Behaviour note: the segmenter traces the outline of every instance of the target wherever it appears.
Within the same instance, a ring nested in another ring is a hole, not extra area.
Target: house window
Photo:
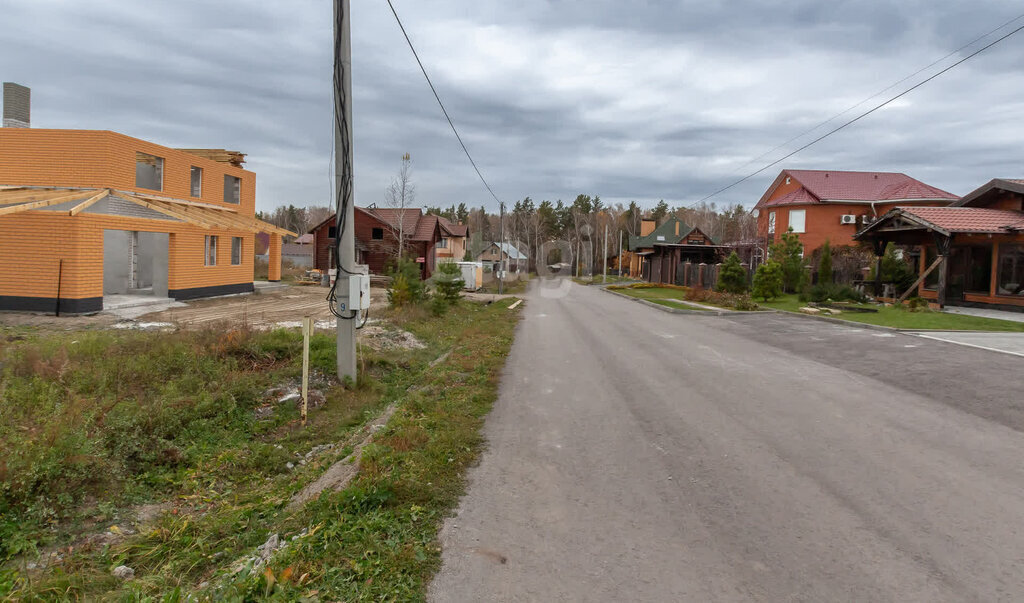
[[[372,228],[372,240],[383,240],[384,237],[383,228]]]
[[[806,233],[805,226],[806,210],[789,210],[789,227],[796,233]]]
[[[927,290],[936,290],[937,288],[939,277],[939,267],[930,272],[923,282],[923,288]],[[930,247],[927,247],[925,251],[925,269],[933,264],[937,258],[937,252],[934,246]]]
[[[205,238],[205,266],[215,266],[217,257],[217,241],[218,237],[215,235],[207,235]]]
[[[1000,245],[999,252],[997,287],[996,293],[999,295],[1024,297],[1024,245]]]
[[[436,247],[442,249],[447,249],[448,247],[448,239],[446,238],[442,238],[437,242]]]
[[[337,225],[333,225],[328,227],[328,238],[332,239],[336,238],[337,230]]]
[[[140,152],[136,152],[136,187],[159,191],[162,191],[162,182],[164,159],[155,156]]]
[[[241,265],[242,249],[242,243],[243,239],[240,237],[232,237],[231,260],[232,265]]]
[[[705,244],[705,243],[704,239],[700,238],[690,238],[692,239],[688,239],[687,244],[692,245],[701,245]]]
[[[776,211],[771,211],[768,215],[768,234],[775,234],[776,218]]]
[[[240,204],[240,188],[241,182],[240,178],[228,175],[225,175],[224,182],[224,202],[235,204]]]
[[[202,176],[203,172],[202,168],[191,166],[191,196],[197,198],[202,196]]]

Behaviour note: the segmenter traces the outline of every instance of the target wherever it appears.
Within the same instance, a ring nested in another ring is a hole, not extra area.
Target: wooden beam
[[[909,297],[911,293],[917,290],[920,285],[936,267],[938,267],[944,256],[939,256],[920,276],[903,294],[898,297],[894,304],[895,305],[900,305]]]
[[[243,229],[227,215],[217,215],[217,213],[208,210],[184,206],[176,206],[170,203],[161,203],[162,207],[188,215],[196,219],[207,221],[222,228],[231,229]]]
[[[254,220],[259,231],[266,232],[283,236],[291,236],[296,237],[298,234],[289,230],[281,228],[260,220]]]
[[[76,200],[94,192],[94,190],[87,190],[85,191],[77,191],[72,194],[60,196],[44,200],[26,203],[19,205],[9,206],[0,208],[0,216],[12,214],[66,202]]]
[[[912,225],[910,226],[902,226],[880,227],[871,231],[873,233],[903,232],[914,231],[924,231],[928,230],[928,227],[921,225]]]
[[[68,189],[60,190],[51,188],[49,189],[37,189],[26,191],[9,191],[11,192],[0,191],[0,204],[4,205],[41,200],[67,192],[74,192]]]
[[[197,219],[179,212],[168,209],[160,204],[129,195],[124,197],[129,201],[176,219],[189,223],[208,229],[214,228],[212,224]]]
[[[217,210],[234,214],[237,214],[238,210],[231,207],[224,207],[210,204],[148,194],[144,194],[131,191],[115,191],[119,195],[126,195],[144,199],[176,204],[203,208]]]
[[[939,280],[937,288],[937,302],[941,310],[946,306],[948,291],[947,292],[949,277],[949,255],[939,255],[937,261],[940,261],[939,274]]]
[[[110,189],[104,189],[99,193],[72,208],[68,213],[69,216],[75,216],[94,204],[110,195],[111,193]]]

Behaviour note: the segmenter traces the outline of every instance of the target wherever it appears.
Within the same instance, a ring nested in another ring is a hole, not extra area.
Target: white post
[[[617,263],[618,265],[618,275],[620,279],[622,276],[623,249],[623,233],[620,229],[619,244],[619,251]]]
[[[302,323],[303,342],[302,371],[302,383],[301,387],[302,403],[301,417],[303,426],[307,424],[308,402],[308,387],[310,338],[313,330],[313,319],[307,316],[303,318]]]
[[[604,239],[603,252],[603,283],[607,284],[607,263],[608,225],[606,222],[605,227]]]

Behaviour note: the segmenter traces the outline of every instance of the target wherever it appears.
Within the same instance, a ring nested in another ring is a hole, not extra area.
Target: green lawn
[[[904,329],[937,330],[966,330],[989,331],[1024,332],[1024,323],[970,316],[956,315],[933,311],[923,311],[913,312],[897,307],[885,307],[867,304],[861,306],[879,309],[878,313],[865,313],[845,312],[833,318],[876,325]],[[787,295],[769,302],[757,301],[762,307],[798,313],[799,308],[809,304],[799,301],[796,295]]]
[[[646,300],[664,306],[673,308],[686,310],[709,311],[706,309],[679,303],[674,301],[667,301],[670,299],[683,299],[685,295],[685,291],[677,289],[657,287],[653,288],[628,288],[614,289],[615,292],[624,294],[633,297]]]
[[[625,283],[638,282],[628,277],[621,277],[609,273],[606,280],[599,274],[592,277],[586,276],[578,277],[574,277],[573,281],[581,285],[602,284],[606,283],[611,284]]]

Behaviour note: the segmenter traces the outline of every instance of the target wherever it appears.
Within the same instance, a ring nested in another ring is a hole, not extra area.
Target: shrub
[[[391,305],[396,307],[409,304],[418,304],[424,302],[427,297],[426,287],[420,278],[421,271],[417,263],[401,257],[387,273],[392,278],[391,283],[387,291],[388,298]]]
[[[800,296],[801,301],[823,302],[828,301],[847,301],[861,303],[867,301],[866,296],[856,289],[847,285],[842,285],[841,284],[819,284],[809,288],[802,292]]]
[[[928,311],[929,309],[928,301],[926,299],[919,297],[913,297],[908,299],[906,305],[907,309],[912,312]]]
[[[445,262],[438,265],[437,272],[435,276],[435,285],[437,296],[444,299],[448,304],[456,304],[461,297],[461,293],[465,286],[465,282],[462,277],[460,268],[455,262]]]
[[[893,283],[897,289],[897,293],[901,293],[907,290],[917,279],[916,271],[905,261],[897,255],[897,247],[891,241],[886,247],[881,263],[881,282],[886,283]],[[875,266],[873,263],[869,276],[869,280],[875,280]]]
[[[448,299],[441,295],[433,295],[429,304],[432,315],[436,316],[443,316],[448,310],[451,304]]]
[[[818,284],[830,285],[834,282],[833,278],[832,259],[832,255],[829,241],[826,239],[821,250],[821,254],[818,271]]]
[[[752,297],[762,299],[766,301],[773,299],[782,295],[783,283],[782,267],[778,261],[770,260],[757,268],[753,281]]]
[[[736,295],[731,307],[740,311],[755,311],[759,309],[759,305],[748,295]]]
[[[739,256],[734,250],[722,265],[720,269],[717,288],[723,292],[738,294],[744,293],[748,290],[746,272],[741,264]]]

